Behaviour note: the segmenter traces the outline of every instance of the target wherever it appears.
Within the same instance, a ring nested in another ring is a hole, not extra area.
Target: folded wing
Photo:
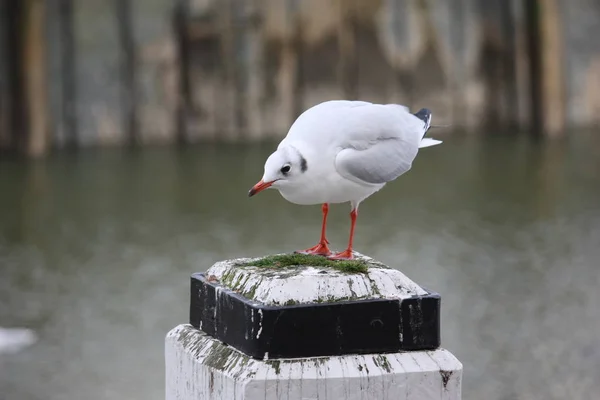
[[[359,183],[380,184],[392,181],[409,170],[420,148],[438,143],[426,142],[422,143],[426,128],[422,120],[412,114],[403,106],[391,105],[377,105],[373,104],[355,108],[347,116],[345,124],[346,132],[341,148],[335,159],[336,170],[344,177]]]

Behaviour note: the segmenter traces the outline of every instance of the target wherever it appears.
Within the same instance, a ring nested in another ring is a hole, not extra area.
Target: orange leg
[[[331,252],[328,246],[329,242],[326,238],[326,223],[329,207],[327,203],[324,203],[322,206],[323,219],[322,224],[321,237],[319,243],[315,246],[305,250],[296,251],[296,253],[308,254],[328,256],[332,253]]]
[[[351,225],[349,241],[348,248],[342,252],[334,254],[328,257],[329,259],[336,260],[348,260],[353,259],[353,242],[356,220],[358,212],[356,208],[351,211],[350,215],[351,219]]]

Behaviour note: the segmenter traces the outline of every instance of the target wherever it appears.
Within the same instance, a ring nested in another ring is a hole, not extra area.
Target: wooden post
[[[45,47],[46,43],[45,20],[45,0],[27,0],[25,11],[23,63],[25,80],[22,84],[26,94],[26,105],[28,112],[28,133],[25,151],[30,156],[40,156],[46,152],[48,145],[48,138],[46,77],[46,60]]]
[[[358,79],[357,49],[356,42],[355,22],[350,19],[351,11],[351,7],[357,6],[353,0],[350,2],[339,2],[338,7],[339,17],[337,29],[338,46],[339,50],[338,72],[339,82],[345,99],[352,100],[356,100],[358,97],[357,89]]]
[[[302,34],[301,21],[298,20],[299,10],[302,4],[288,0],[283,3],[281,19],[285,22],[286,28],[280,50],[280,62],[276,80],[279,93],[279,100],[281,103],[281,112],[282,118],[278,119],[282,126],[278,124],[275,128],[275,135],[281,135],[281,132],[285,132],[298,116],[302,105],[301,69],[302,55],[301,56]]]
[[[243,69],[244,74],[245,90],[246,127],[245,129],[248,139],[255,140],[264,137],[269,122],[264,120],[264,109],[265,73],[264,67],[265,61],[265,53],[263,44],[264,40],[264,32],[260,20],[260,14],[261,0],[245,0],[242,4],[244,5],[246,24],[246,28],[245,33],[242,38],[243,42],[245,67]]]
[[[9,51],[8,39],[9,31],[9,8],[7,0],[0,0],[0,151],[10,146],[10,85],[8,57]]]
[[[11,64],[9,70],[11,83],[11,123],[12,137],[11,146],[30,156],[40,156],[46,152],[49,142],[48,133],[46,83],[46,64],[45,49],[46,43],[45,20],[45,0],[27,0],[10,5],[8,34],[11,48],[8,62]]]
[[[140,141],[137,119],[138,92],[136,82],[136,54],[131,0],[115,0],[115,10],[120,49],[121,88],[120,99],[123,110],[124,124],[128,138],[129,145],[138,145]]]
[[[562,40],[562,27],[559,6],[555,0],[526,0],[525,5],[525,12],[528,28],[528,51],[530,55],[530,61],[532,125],[535,132],[548,136],[554,137],[563,135],[566,121],[564,78],[564,52]]]
[[[563,32],[560,6],[558,0],[539,0],[540,25],[541,55],[541,74],[539,78],[541,82],[542,119],[542,130],[545,135],[554,137],[564,135],[565,123],[565,82],[564,61]]]
[[[260,400],[301,400],[323,398],[351,400],[360,399],[397,400],[461,399],[462,365],[450,352],[440,347],[440,296],[419,286],[400,272],[362,255],[354,254],[368,266],[367,273],[348,273],[325,267],[299,266],[280,269],[254,266],[256,259],[241,259],[218,262],[205,273],[192,274],[191,290],[190,323],[177,326],[166,336],[166,399]]]
[[[189,0],[178,0],[175,4],[173,24],[177,43],[179,75],[178,76],[178,92],[177,101],[176,120],[175,124],[177,131],[177,141],[180,146],[187,143],[189,139],[188,132],[189,117],[192,107],[192,95],[190,77],[190,45],[189,34],[187,26],[187,14],[189,14]]]
[[[236,121],[239,101],[236,90],[239,78],[238,74],[235,44],[235,27],[233,15],[234,7],[234,0],[220,0],[218,8],[218,23],[220,31],[220,61],[223,65],[219,69],[219,73],[221,77],[221,90],[218,91],[218,97],[214,100],[222,105],[218,109],[219,134],[224,135],[227,140],[236,141],[239,137],[239,127]]]
[[[77,97],[78,93],[77,86],[77,59],[75,46],[74,19],[74,7],[73,0],[59,0],[58,6],[59,36],[61,53],[60,55],[62,79],[61,89],[62,99],[61,97],[62,118],[64,119],[65,143],[66,147],[72,148],[78,146],[78,126],[77,105],[78,101]]]

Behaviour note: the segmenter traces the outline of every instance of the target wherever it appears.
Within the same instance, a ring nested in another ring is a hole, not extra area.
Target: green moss
[[[244,296],[248,298],[253,299],[255,298],[255,294],[258,287],[262,282],[260,279],[258,282],[251,287],[249,291],[243,293]]]
[[[369,279],[371,286],[372,292],[377,295],[381,295],[377,284],[374,280],[369,277]]]
[[[223,285],[228,287],[232,287],[232,283],[235,273],[236,272],[231,270],[229,271],[228,271],[224,274],[223,275],[220,280]]]
[[[214,341],[211,346],[211,348],[206,356],[205,361],[206,364],[220,371],[224,371],[227,363],[230,357],[235,351],[231,347],[221,345],[218,341]]]
[[[359,296],[352,297],[348,296],[342,297],[337,297],[333,295],[329,295],[326,297],[320,297],[316,299],[315,303],[331,303],[347,301],[359,300],[367,297],[368,296],[357,297]]]
[[[386,356],[381,354],[376,356],[373,360],[375,365],[389,373],[392,371],[391,365],[389,363]]]
[[[281,370],[280,366],[281,362],[280,360],[275,360],[271,361],[268,361],[267,364],[269,364],[274,368],[276,375],[280,375],[281,371]]]
[[[331,260],[322,256],[300,254],[292,253],[292,254],[274,255],[265,257],[257,260],[240,263],[238,266],[251,266],[278,269],[296,266],[327,267],[346,273],[367,273],[368,265],[364,260]]]

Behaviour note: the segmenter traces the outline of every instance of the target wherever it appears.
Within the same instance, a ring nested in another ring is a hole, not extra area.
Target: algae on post
[[[256,260],[239,263],[238,266],[250,266],[277,269],[295,266],[328,267],[342,272],[351,273],[367,273],[368,265],[366,261],[358,259],[356,260],[331,260],[325,257],[321,256],[293,253],[289,254],[273,255]]]

